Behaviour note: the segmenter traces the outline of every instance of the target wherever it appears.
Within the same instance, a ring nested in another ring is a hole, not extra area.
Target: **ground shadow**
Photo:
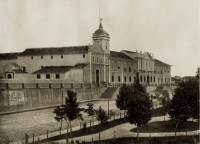
[[[100,125],[96,125],[91,127],[92,128],[88,128],[84,130],[83,129],[74,131],[72,131],[71,137],[68,133],[68,138],[70,138],[82,136],[94,134],[99,133],[99,131],[103,131],[113,127],[127,122],[125,118],[124,120],[123,118],[121,119],[114,120],[112,121],[101,125],[101,128]],[[40,143],[43,142],[47,142],[61,140],[66,139],[66,133],[59,135],[46,139],[40,141]]]
[[[175,130],[174,122],[171,120],[167,121],[160,121],[148,123],[146,126],[139,127],[139,132],[145,133],[156,132],[174,132]],[[181,128],[178,129],[178,132],[182,132],[191,131],[198,130],[199,123],[197,122],[187,121],[189,122],[184,123]],[[131,130],[133,132],[137,132],[137,128],[135,128]]]

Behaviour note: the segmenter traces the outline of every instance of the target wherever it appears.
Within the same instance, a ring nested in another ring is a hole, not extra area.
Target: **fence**
[[[38,143],[42,140],[54,137],[62,134],[67,133],[67,129],[63,129],[61,130],[59,126],[56,131],[54,130],[46,130],[46,133],[42,135],[34,134],[29,134],[29,136],[26,132],[25,137],[19,142],[27,144],[32,143]],[[90,129],[94,126],[96,126],[100,123],[99,122],[93,119],[92,121],[91,118],[87,117],[86,120],[82,121],[76,120],[72,123],[72,131],[76,131],[84,129],[84,124],[86,124],[87,128],[91,128]],[[111,113],[108,121],[110,122],[116,120],[121,119],[125,117],[124,113],[123,113],[120,111],[116,111]],[[65,126],[64,128],[66,128]]]

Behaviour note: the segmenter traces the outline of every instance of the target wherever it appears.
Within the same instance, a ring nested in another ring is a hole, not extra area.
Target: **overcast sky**
[[[101,10],[101,16],[103,19],[103,27],[111,35],[110,46],[110,50],[120,51],[124,49],[134,51],[147,51],[154,54],[154,57],[168,64],[172,65],[172,76],[179,75],[179,76],[194,75],[199,65],[200,67],[200,49],[199,24],[200,8],[199,0],[101,0],[100,4]],[[92,44],[92,33],[98,28],[99,22],[99,0],[0,0],[0,53],[13,52],[20,52],[27,48],[67,46]]]

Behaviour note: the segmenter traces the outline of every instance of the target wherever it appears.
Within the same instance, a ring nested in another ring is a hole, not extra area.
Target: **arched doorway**
[[[10,74],[8,74],[7,77],[7,79],[12,79],[12,75]]]

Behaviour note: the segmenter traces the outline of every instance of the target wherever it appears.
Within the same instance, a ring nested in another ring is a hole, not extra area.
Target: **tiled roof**
[[[0,56],[0,60],[10,60],[17,59],[17,56],[21,53],[1,53]]]
[[[89,63],[79,63],[77,64],[72,68],[77,69],[82,69],[86,67]]]
[[[24,51],[20,54],[21,56],[32,55],[47,55],[62,54],[72,54],[87,53],[89,48],[89,45],[85,45],[87,46],[79,46],[63,47],[56,47],[40,48],[29,48]]]
[[[38,74],[49,73],[64,73],[68,71],[73,67],[71,66],[45,66],[47,67],[43,67],[39,70],[34,72],[34,74]]]
[[[89,64],[85,63],[80,63],[78,64],[74,65],[76,66],[49,66],[43,67],[39,70],[34,72],[34,74],[42,74],[46,73],[44,74],[49,73],[65,73],[72,69],[82,69],[84,68]]]
[[[19,69],[12,70],[16,73],[27,73],[27,72],[20,69]]]
[[[112,51],[110,51],[110,54],[111,58],[118,58],[123,59],[132,60],[133,62],[133,59],[126,55],[120,52]]]
[[[170,65],[165,63],[157,59],[154,59],[154,60],[155,65],[162,66],[160,65],[168,66],[172,66]]]

